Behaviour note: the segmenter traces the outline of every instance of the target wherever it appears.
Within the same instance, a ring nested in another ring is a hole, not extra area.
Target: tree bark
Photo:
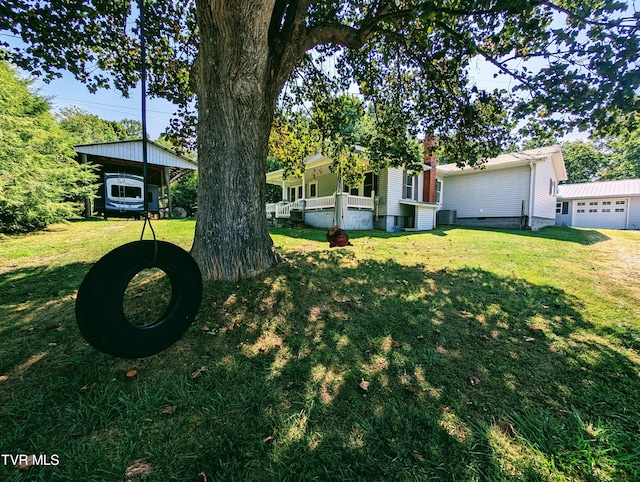
[[[235,280],[255,275],[275,265],[279,260],[268,232],[266,221],[266,193],[265,178],[269,136],[280,86],[279,80],[275,79],[268,39],[273,1],[236,2],[220,0],[197,0],[197,13],[201,44],[193,75],[193,79],[199,105],[198,146],[199,175],[197,220],[194,241],[191,252],[200,267],[204,279]]]

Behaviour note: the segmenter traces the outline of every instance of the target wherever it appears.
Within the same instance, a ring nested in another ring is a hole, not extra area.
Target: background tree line
[[[33,90],[32,81],[23,79],[9,63],[0,60],[0,233],[24,233],[44,228],[47,224],[80,216],[83,210],[85,197],[92,197],[96,188],[97,175],[94,167],[77,163],[73,146],[77,144],[135,138],[140,138],[141,128],[139,121],[125,119],[120,122],[108,121],[74,107],[61,109],[59,113],[53,115],[49,100]]]
[[[84,197],[94,195],[97,179],[94,168],[77,164],[72,146],[79,144],[140,138],[142,133],[141,123],[135,120],[109,121],[75,107],[64,108],[54,115],[48,100],[32,90],[31,81],[22,79],[8,63],[0,61],[0,233],[19,233],[42,229],[49,223],[80,216],[84,207]],[[296,111],[293,105],[285,105],[275,121],[271,136],[267,172],[284,168],[291,176],[301,173],[305,156],[321,152],[336,158],[335,167],[355,186],[363,174],[361,159],[370,155],[369,148],[374,145],[373,153],[386,139],[377,129],[378,113],[371,105],[367,106],[354,96],[342,95],[333,98],[325,97],[307,109]],[[640,130],[630,123],[615,130],[615,135],[562,143],[564,157],[570,182],[623,179],[640,177]],[[184,207],[190,215],[197,200],[197,173],[192,173],[171,186],[174,206]],[[385,146],[386,151],[395,150],[418,165],[421,159],[418,141],[396,146]],[[281,187],[267,186],[267,200],[272,203],[281,199]],[[555,143],[554,138],[541,136],[526,143],[525,147]],[[446,151],[440,150],[439,161],[444,164],[450,160]],[[352,149],[356,144],[365,148],[359,152]],[[517,150],[517,145],[513,144],[510,149]]]

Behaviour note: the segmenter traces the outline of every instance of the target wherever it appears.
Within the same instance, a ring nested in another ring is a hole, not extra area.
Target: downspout
[[[529,163],[531,170],[530,194],[529,198],[528,217],[528,227],[531,228],[531,226],[533,215],[534,202],[535,192],[535,164],[532,160]]]

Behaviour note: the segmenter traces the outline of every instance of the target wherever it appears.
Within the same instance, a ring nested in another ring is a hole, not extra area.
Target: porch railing
[[[314,198],[302,199],[289,203],[268,203],[266,206],[267,215],[270,217],[283,218],[290,218],[291,209],[302,209],[303,202],[307,211],[335,208],[335,197],[333,196],[327,196]],[[347,196],[347,207],[359,209],[370,210],[374,210],[374,199],[371,197],[366,197],[351,195]]]
[[[315,210],[319,209],[334,208],[335,200],[334,196],[326,196],[322,197],[312,198],[306,199],[306,210]]]
[[[369,209],[373,210],[374,206],[374,199],[371,197],[365,197],[359,196],[349,195],[347,201],[347,206],[353,208],[365,209]]]

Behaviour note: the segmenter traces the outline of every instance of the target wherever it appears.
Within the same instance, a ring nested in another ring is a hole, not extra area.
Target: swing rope
[[[144,0],[139,0],[140,30],[141,79],[141,113],[142,135],[143,180],[143,212],[144,222],[141,233],[140,240],[142,241],[146,226],[148,225],[153,235],[154,247],[153,265],[157,260],[157,255],[158,249],[156,235],[150,220],[148,205],[148,159],[146,105],[146,49],[145,26],[145,17]]]

